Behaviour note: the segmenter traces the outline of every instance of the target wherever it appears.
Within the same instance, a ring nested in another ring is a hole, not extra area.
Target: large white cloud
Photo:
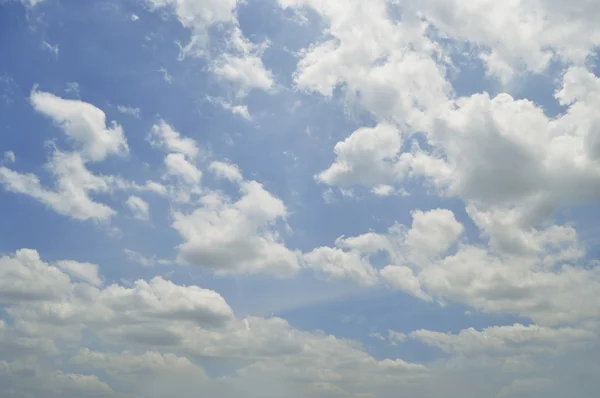
[[[585,251],[574,229],[566,226],[551,226],[541,229],[532,228],[501,241],[504,235],[514,230],[510,224],[507,231],[484,230],[495,234],[488,247],[461,240],[464,228],[449,210],[436,209],[427,212],[413,211],[413,225],[409,228],[395,224],[384,234],[369,233],[353,237],[342,237],[335,241],[336,247],[322,247],[304,256],[309,266],[333,277],[350,279],[366,285],[381,281],[427,302],[433,298],[464,303],[478,310],[511,314],[528,318],[540,324],[551,325],[596,320],[600,314],[592,298],[600,292],[600,267],[585,260]],[[372,255],[381,252],[386,254],[388,263],[377,271],[370,260]]]
[[[353,342],[320,333],[303,332],[294,328],[283,319],[250,317],[239,319],[234,316],[230,307],[218,293],[194,286],[181,286],[158,277],[149,282],[138,280],[131,288],[114,284],[99,288],[83,283],[72,282],[66,274],[40,259],[35,250],[23,250],[1,261],[0,266],[6,286],[0,286],[0,295],[12,324],[0,323],[0,350],[7,344],[21,349],[12,351],[18,356],[0,364],[9,371],[0,374],[7,377],[7,384],[25,392],[41,389],[51,376],[77,385],[70,385],[79,392],[64,389],[65,396],[84,396],[92,392],[115,397],[122,393],[132,393],[145,397],[156,396],[143,386],[156,379],[172,386],[178,383],[185,390],[194,386],[209,391],[214,388],[235,386],[236,380],[267,375],[286,383],[292,393],[327,396],[333,391],[352,393],[365,388],[364,383],[394,385],[425,376],[428,370],[425,366],[392,359],[376,360]],[[235,376],[224,380],[210,380],[201,368],[184,355],[230,361],[239,368]],[[6,301],[7,289],[21,280],[28,283],[31,293],[28,301]],[[53,355],[57,358],[72,355],[67,364],[76,365],[82,372],[99,370],[107,376],[101,380],[93,375],[71,375],[61,370],[63,361],[52,361]],[[25,363],[37,352],[47,353],[38,369],[20,377],[12,369]],[[100,339],[105,351],[95,351],[79,344],[69,345],[71,339],[79,339],[84,330]],[[62,286],[54,282],[55,294],[46,294],[46,285],[36,282],[49,273],[56,273],[63,281]],[[5,273],[16,266],[24,269],[17,274]],[[133,351],[123,351],[118,349],[125,342]],[[52,366],[55,370],[42,370],[43,364]],[[26,341],[33,350],[22,349]],[[11,340],[11,336],[20,335],[20,340]],[[269,394],[262,389],[256,393]]]
[[[303,51],[294,76],[295,83],[300,89],[319,93],[331,97],[336,88],[341,87],[347,99],[355,101],[382,120],[391,119],[402,125],[417,125],[422,118],[423,112],[444,102],[452,92],[451,88],[445,77],[445,61],[438,62],[443,56],[440,46],[426,36],[428,25],[420,20],[417,15],[406,10],[400,23],[390,19],[388,13],[388,2],[381,0],[367,2],[355,1],[279,0],[281,7],[292,8],[312,7],[326,22],[326,40],[312,45]]]
[[[479,0],[468,2],[457,0],[410,0],[402,4],[419,12],[445,35],[460,42],[470,42],[477,46],[489,72],[507,82],[516,73],[524,71],[542,72],[547,68],[554,57],[582,65],[600,42],[600,34],[593,24],[600,14],[600,7],[596,2],[584,0],[574,1],[568,5],[560,0],[518,0],[500,3],[492,0]]]

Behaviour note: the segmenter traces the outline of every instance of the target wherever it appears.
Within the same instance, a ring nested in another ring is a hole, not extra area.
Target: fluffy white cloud
[[[14,323],[11,327],[0,321],[0,349],[3,343],[17,346],[10,333],[28,334],[28,339],[19,339],[21,346],[27,342],[32,349],[41,349],[42,338],[52,338],[61,349],[69,351],[68,340],[77,337],[84,329],[102,339],[106,351],[93,351],[79,344],[69,363],[77,366],[81,371],[98,370],[107,375],[101,381],[94,375],[71,375],[58,370],[50,372],[37,370],[16,381],[31,385],[26,388],[11,378],[17,372],[11,371],[10,385],[23,391],[36,391],[51,374],[62,381],[76,384],[80,395],[65,389],[65,396],[86,396],[90,391],[108,396],[139,392],[136,396],[151,397],[150,391],[140,387],[157,379],[170,385],[180,384],[184,391],[191,385],[210,391],[226,380],[210,380],[199,366],[177,353],[231,361],[240,367],[235,376],[228,377],[227,385],[263,374],[283,381],[295,392],[317,391],[327,397],[332,389],[348,393],[365,390],[365,382],[392,386],[427,375],[427,367],[395,359],[376,360],[353,342],[318,333],[303,332],[294,328],[281,318],[266,319],[254,317],[236,319],[230,307],[218,293],[194,286],[181,286],[160,278],[154,278],[149,282],[137,281],[131,288],[113,284],[99,289],[87,284],[75,284],[57,268],[41,261],[35,250],[21,250],[13,257],[1,260],[0,271],[13,270],[15,261],[28,268],[28,272],[2,274],[6,285],[0,286],[1,302],[10,304],[5,310]],[[13,300],[6,289],[18,282],[22,275],[27,275],[30,300]],[[51,283],[57,294],[46,294],[46,285],[35,281],[46,278],[48,273],[60,275],[65,284]],[[142,351],[114,351],[122,342]],[[21,366],[18,362],[3,362],[0,369]],[[43,352],[58,354],[49,339],[50,349]],[[59,370],[63,361],[51,363]],[[19,353],[28,352],[21,347]]]
[[[167,174],[180,178],[186,183],[192,185],[198,184],[200,181],[203,173],[193,164],[185,158],[184,154],[172,153],[165,156],[165,163]]]
[[[382,124],[371,128],[361,128],[352,133],[347,139],[336,144],[334,150],[337,159],[329,168],[316,176],[317,180],[331,185],[348,186],[358,184],[376,186],[396,181],[402,177],[403,171],[399,166],[397,158],[402,146],[402,139],[401,134],[396,127],[386,124]]]
[[[280,6],[294,9],[309,7],[318,13],[326,24],[325,41],[314,44],[303,51],[294,77],[297,85],[300,89],[319,93],[330,97],[336,88],[341,87],[347,99],[355,101],[381,120],[390,119],[397,121],[401,125],[417,125],[426,110],[443,103],[450,95],[451,89],[445,78],[445,66],[435,60],[443,58],[440,46],[427,37],[428,25],[408,10],[403,11],[401,22],[391,20],[388,14],[389,4],[384,0],[365,2],[358,0],[351,1],[279,0]]]
[[[110,179],[92,174],[85,166],[85,161],[79,153],[65,153],[56,151],[46,167],[55,178],[55,189],[44,188],[36,175],[28,173],[20,173],[4,167],[0,167],[0,180],[7,190],[16,193],[27,195],[48,206],[58,213],[79,220],[86,220],[91,219],[101,221],[105,221],[111,218],[116,212],[108,206],[94,201],[90,195],[94,193],[107,193],[110,189]]]
[[[304,254],[302,258],[305,266],[333,278],[349,279],[359,284],[368,286],[375,284],[378,280],[378,273],[371,265],[368,259],[360,253],[353,251],[344,251],[338,248],[320,247],[308,253]]]
[[[271,72],[265,69],[262,61],[258,55],[250,54],[235,55],[225,54],[215,62],[212,68],[213,72],[218,76],[232,82],[238,83],[241,87],[242,93],[245,93],[248,89],[257,88],[266,91],[272,90],[275,84]],[[243,108],[232,108],[232,111],[242,112],[241,115],[244,115]]]
[[[49,301],[59,299],[69,292],[71,283],[70,278],[56,267],[51,266],[41,261],[39,255],[35,250],[21,249],[12,256],[2,256],[0,259],[0,295],[1,301],[7,303],[24,302],[34,300],[45,300]]]
[[[209,165],[209,169],[214,172],[217,177],[227,179],[233,182],[241,182],[243,179],[242,175],[237,165],[225,162],[219,161],[214,161]]]
[[[287,212],[284,203],[263,188],[261,184],[254,181],[242,181],[240,185],[241,198],[234,202],[218,193],[209,193],[200,199],[204,205],[188,214],[175,212],[173,226],[185,241],[179,247],[179,258],[187,263],[214,268],[221,272],[265,272],[283,276],[292,274],[299,268],[297,253],[286,248],[280,241],[276,229],[271,227],[276,221],[285,219]]]
[[[386,254],[388,264],[378,271],[383,282],[421,299],[429,301],[433,299],[461,302],[482,311],[512,314],[528,318],[542,326],[595,320],[600,314],[594,303],[593,297],[600,292],[600,268],[595,264],[588,265],[584,259],[585,252],[574,229],[562,226],[550,226],[543,229],[529,229],[512,240],[500,241],[502,234],[513,231],[512,227],[505,231],[493,231],[496,241],[490,240],[490,248],[459,240],[463,233],[464,228],[449,210],[436,209],[427,212],[413,211],[413,225],[409,228],[395,224],[384,234],[369,233],[353,237],[342,237],[336,240],[336,248],[322,247],[304,256],[308,266],[335,277],[350,279],[365,285],[371,284],[378,279],[371,263],[371,255],[382,252]],[[521,250],[520,244],[530,245]]]
[[[52,119],[62,129],[66,135],[80,147],[82,155],[87,159],[93,161],[99,161],[105,159],[109,154],[127,153],[129,149],[121,126],[113,122],[110,128],[106,126],[106,115],[102,110],[86,102],[61,98],[49,93],[37,91],[35,88],[31,93],[30,100],[36,110]]]
[[[522,71],[543,72],[555,56],[567,62],[582,64],[600,42],[600,34],[593,23],[600,14],[600,7],[597,3],[584,0],[578,0],[567,6],[559,0],[528,1],[518,0],[502,3],[491,0],[478,0],[466,3],[459,0],[409,0],[402,5],[418,12],[429,21],[444,35],[461,42],[469,42],[477,46],[489,72],[507,81],[516,73]]]
[[[128,206],[135,218],[142,220],[149,220],[149,204],[142,199],[136,196],[131,196],[126,200],[126,205]]]
[[[148,139],[151,144],[156,147],[164,148],[170,151],[188,156],[189,158],[194,159],[199,154],[199,150],[196,141],[188,137],[181,137],[180,133],[174,130],[173,127],[163,120],[160,121],[160,122],[152,126]]]

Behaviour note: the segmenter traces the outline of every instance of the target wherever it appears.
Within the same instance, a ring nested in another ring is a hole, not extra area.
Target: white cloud
[[[79,97],[80,93],[80,88],[78,83],[76,82],[67,82],[66,85],[66,87],[64,91],[68,93],[72,93]]]
[[[440,349],[451,355],[451,359],[436,361],[428,367],[398,359],[375,360],[358,343],[324,334],[300,331],[281,318],[235,317],[231,308],[218,293],[194,286],[180,286],[161,278],[135,282],[130,288],[113,284],[99,289],[84,283],[75,284],[59,269],[41,261],[35,250],[21,250],[16,255],[1,258],[0,298],[12,323],[0,322],[0,343],[12,347],[10,362],[0,362],[0,385],[35,394],[45,388],[50,397],[121,396],[128,394],[150,398],[176,387],[183,397],[192,397],[199,392],[246,391],[252,380],[256,383],[256,394],[250,397],[276,397],[284,389],[288,395],[330,398],[333,394],[392,397],[401,389],[414,396],[477,397],[477,390],[491,397],[536,384],[519,380],[535,380],[539,375],[564,377],[562,362],[566,362],[572,376],[579,360],[585,368],[594,354],[584,354],[597,338],[592,330],[570,327],[552,328],[534,325],[521,325],[489,327],[482,330],[466,329],[456,334],[419,330],[408,333],[388,332],[388,341],[400,345],[409,338]],[[225,379],[211,377],[184,355],[228,362],[239,369]],[[355,239],[347,238],[345,246],[374,251],[386,243],[374,234]],[[82,342],[69,351],[68,342],[79,337],[84,328],[87,336],[100,338],[102,351],[95,351]],[[71,359],[53,362],[47,371],[47,356],[27,363],[27,351]],[[27,300],[7,294],[17,282],[28,288]],[[74,366],[86,375],[69,374],[62,366]],[[574,387],[568,378],[560,380],[559,384]],[[591,386],[578,384],[578,391],[587,391]],[[443,389],[431,380],[448,383]],[[562,390],[548,397],[561,397]],[[123,343],[132,348],[122,352]],[[467,387],[461,393],[456,384]],[[499,383],[494,375],[502,375]]]
[[[218,76],[232,82],[240,84],[242,94],[253,88],[261,89],[265,91],[269,91],[273,89],[275,84],[272,75],[270,71],[266,70],[261,59],[257,55],[245,54],[241,56],[225,54],[215,62],[212,68],[213,72]],[[237,112],[242,112],[244,108],[237,108]],[[232,109],[234,112],[236,109]]]
[[[27,7],[32,8],[39,4],[43,2],[45,0],[20,0],[23,5]]]
[[[111,189],[108,178],[93,175],[85,166],[84,159],[77,153],[64,153],[56,151],[46,167],[52,174],[56,180],[54,189],[49,189],[42,186],[37,175],[20,173],[4,167],[0,167],[0,181],[8,191],[29,196],[48,206],[58,213],[79,220],[86,220],[91,219],[99,221],[105,221],[111,218],[116,212],[105,204],[95,202],[89,195],[93,193],[106,193]]]
[[[119,105],[118,104],[117,109],[120,113],[127,114],[139,119],[140,117],[141,112],[140,108],[135,108],[128,106]]]
[[[518,324],[510,326],[490,327],[479,331],[472,328],[463,330],[457,334],[443,333],[425,330],[418,330],[410,333],[409,337],[423,342],[428,345],[438,348],[448,353],[457,354],[470,357],[520,355],[527,353],[551,352],[566,348],[570,345],[587,341],[596,338],[595,334],[589,331],[570,328],[553,329],[535,325],[525,326]]]
[[[13,163],[16,161],[16,157],[13,151],[5,151],[3,157],[3,163]]]
[[[229,111],[233,114],[247,120],[252,120],[252,116],[249,111],[247,105],[233,105],[232,103],[228,102],[221,98],[206,97],[211,103],[215,103],[219,105],[224,109]]]
[[[165,67],[161,67],[156,71],[162,73],[163,79],[166,83],[170,84],[172,83],[174,79],[173,77]]]
[[[32,104],[37,111],[49,117],[62,129],[65,134],[79,146],[84,157],[91,161],[101,161],[111,154],[128,153],[128,148],[122,127],[114,122],[110,128],[106,126],[106,115],[102,110],[88,103],[77,100],[63,99],[52,94],[38,91],[34,89],[31,94],[30,99]]]
[[[393,182],[401,178],[403,171],[397,164],[398,154],[402,145],[402,138],[398,129],[390,125],[379,125],[373,128],[360,128],[354,132],[345,140],[336,144],[334,150],[337,159],[329,168],[316,176],[317,180],[332,185],[348,186],[359,184],[376,186]]]
[[[241,182],[243,179],[242,175],[237,165],[225,162],[219,161],[214,161],[209,165],[209,169],[214,172],[217,177],[227,179],[233,182]]]
[[[135,218],[142,220],[149,220],[149,205],[146,201],[136,196],[131,196],[127,199],[126,203]]]
[[[378,273],[370,264],[368,260],[359,253],[351,251],[346,252],[337,248],[321,247],[303,255],[302,259],[305,266],[332,278],[347,279],[366,286],[373,285],[378,281]]]
[[[162,119],[160,122],[152,126],[148,139],[152,146],[166,149],[170,151],[186,155],[193,160],[199,153],[199,150],[196,141],[188,137],[181,137],[180,133],[174,130],[172,126],[171,126]]]
[[[138,15],[132,13],[130,17],[132,21],[136,22],[137,21],[140,19]]]
[[[53,45],[45,41],[43,41],[42,44],[42,48],[45,50],[50,52],[51,53],[57,58],[59,53],[59,48],[58,44]],[[35,5],[34,3],[32,6]]]
[[[205,205],[188,214],[175,212],[173,226],[185,241],[178,248],[181,261],[196,265],[213,268],[222,273],[239,272],[251,273],[262,272],[285,276],[295,273],[299,267],[297,253],[289,250],[281,243],[276,229],[270,227],[276,222],[285,218],[287,211],[283,202],[264,189],[261,184],[254,181],[244,181],[240,183],[241,196],[235,203],[218,193],[209,193],[200,199]]]
[[[157,265],[157,264],[162,265],[167,265],[173,263],[170,260],[157,258],[156,256],[148,257],[142,254],[137,252],[130,249],[124,249],[124,253],[125,253],[129,260],[143,266],[148,266],[146,267]]]
[[[508,250],[500,245],[500,252],[493,250],[499,244],[494,242],[490,248],[459,241],[465,229],[449,210],[437,209],[426,212],[413,211],[413,222],[410,228],[399,225],[392,226],[385,234],[369,233],[353,237],[342,237],[335,240],[336,248],[321,247],[315,253],[321,252],[310,265],[319,268],[332,276],[347,278],[364,284],[371,279],[363,274],[360,278],[356,270],[372,270],[371,255],[382,252],[387,255],[388,264],[379,271],[382,280],[389,285],[421,299],[429,301],[434,299],[464,303],[478,310],[489,312],[506,313],[528,318],[541,325],[555,325],[560,323],[589,321],[600,316],[598,309],[591,304],[594,295],[600,293],[600,268],[596,265],[589,265],[584,261],[585,251],[579,241],[576,232],[570,227],[552,226],[542,229],[532,229],[515,238],[524,240],[530,243],[528,250]],[[325,252],[339,261],[326,260]]]
[[[250,89],[257,88],[270,92],[274,87],[274,80],[271,72],[266,69],[261,59],[263,49],[266,43],[257,46],[245,38],[239,27],[236,12],[237,5],[241,2],[237,0],[146,0],[152,10],[171,8],[175,13],[182,25],[190,29],[192,33],[190,41],[186,45],[181,47],[181,58],[188,56],[203,56],[211,61],[210,69],[219,77],[235,84],[239,87],[239,95],[245,95]],[[226,43],[217,50],[219,54],[211,55],[209,29],[218,25],[226,34],[228,38]]]
[[[78,336],[84,329],[102,340],[105,351],[93,351],[78,343],[77,350],[68,363],[84,371],[103,371],[105,375],[102,382],[93,375],[72,377],[72,382],[97,393],[102,391],[145,392],[135,396],[150,397],[149,390],[139,388],[159,378],[163,383],[178,383],[180,389],[190,385],[209,390],[225,380],[210,380],[201,368],[186,358],[168,351],[230,361],[241,369],[222,387],[231,388],[236,381],[255,380],[261,374],[281,380],[300,394],[308,389],[323,391],[334,389],[345,392],[361,391],[365,382],[388,385],[421,377],[427,373],[427,367],[395,359],[376,360],[353,342],[318,333],[302,332],[280,318],[265,319],[254,317],[237,319],[229,306],[218,293],[194,286],[181,286],[156,277],[149,282],[137,281],[131,288],[113,284],[100,289],[84,284],[72,284],[64,273],[40,260],[35,251],[29,250],[16,255],[14,261],[24,262],[29,269],[29,281],[37,280],[49,271],[61,275],[67,285],[54,285],[60,299],[44,295],[44,285],[29,283],[32,295],[38,301],[8,300],[7,315],[15,322],[10,326],[0,323],[0,340],[15,328],[25,328],[33,339],[38,336],[51,337],[62,349],[67,349],[65,342]],[[142,352],[114,350],[122,343],[128,343]],[[17,274],[8,273],[2,280],[8,285],[13,285]],[[29,378],[30,387],[20,389],[39,388],[41,380]],[[13,269],[11,264],[0,263],[0,271]],[[1,367],[16,366],[14,362],[0,365],[0,377],[4,377]],[[57,369],[53,374],[64,380],[65,373]],[[0,287],[2,302],[6,302],[5,289]],[[60,369],[61,365],[55,362],[54,367]]]
[[[237,0],[146,0],[146,3],[150,6],[151,10],[155,10],[168,7],[172,9],[175,13],[182,25],[192,30],[192,36],[189,43],[184,48],[184,53],[194,55],[202,54],[209,40],[208,29],[212,26],[218,24],[235,24],[237,20],[234,12],[238,2]]]
[[[376,0],[366,3],[360,0],[346,1],[290,0],[278,0],[281,7],[296,9],[309,6],[320,15],[325,25],[324,41],[316,43],[301,51],[301,57],[294,78],[298,89],[319,93],[330,98],[336,88],[341,88],[345,99],[357,103],[372,113],[379,120],[394,120],[400,125],[418,126],[425,112],[445,102],[452,90],[445,78],[444,57],[440,46],[427,37],[429,25],[407,9],[403,11],[401,21],[392,20],[388,15],[389,5],[386,0]]]
[[[202,172],[196,168],[197,167],[187,160],[183,154],[175,153],[170,153],[165,158],[165,165],[167,169],[167,174],[182,178],[186,183],[191,184],[198,184],[200,181],[202,176]]]
[[[191,201],[193,195],[197,195],[203,192],[200,184],[203,173],[196,167],[195,160],[199,156],[200,150],[196,141],[188,137],[183,137],[168,124],[164,120],[160,120],[159,123],[153,125],[147,139],[153,147],[162,148],[170,152],[165,156],[164,161],[166,172],[164,178],[173,177],[170,184],[166,188],[171,199],[180,203],[187,203]]]
[[[79,279],[92,285],[98,287],[102,286],[103,282],[102,278],[99,275],[99,269],[98,265],[89,263],[73,261],[74,260],[64,260],[56,263],[58,268],[64,272],[72,277]]]
[[[491,74],[495,73],[505,81],[522,71],[542,72],[548,67],[552,58],[557,57],[569,63],[582,64],[600,42],[600,34],[593,23],[600,14],[600,8],[597,3],[584,0],[579,0],[567,7],[562,1],[535,1],[517,0],[506,3],[499,3],[492,0],[479,0],[467,3],[457,0],[410,0],[403,4],[420,13],[445,35],[459,41],[467,41],[476,45]]]
[[[431,298],[427,294],[423,292],[419,279],[414,274],[410,267],[399,265],[390,265],[381,270],[381,275],[389,284],[398,289],[417,297],[427,301],[431,301]]]
[[[14,303],[38,300],[44,300],[48,301],[57,300],[67,295],[70,288],[70,278],[55,267],[42,262],[39,255],[35,250],[21,249],[16,252],[13,256],[0,256],[0,301],[7,303]]]

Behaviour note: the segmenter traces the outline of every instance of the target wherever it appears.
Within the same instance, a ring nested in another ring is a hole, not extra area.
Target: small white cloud
[[[131,211],[135,218],[142,220],[149,220],[149,204],[142,199],[136,196],[130,196],[126,202],[127,205]]]
[[[80,88],[78,83],[76,82],[67,82],[66,85],[66,87],[64,91],[68,93],[72,93],[78,97],[79,97],[80,93]]]
[[[140,19],[139,16],[133,13],[130,17],[133,22],[134,20],[134,22],[139,20]]]
[[[372,191],[375,195],[380,196],[389,196],[394,194],[395,190],[393,186],[389,185],[382,184],[375,187],[373,187]]]
[[[147,139],[153,147],[158,147],[167,149],[170,151],[185,155],[192,159],[198,155],[199,151],[196,141],[188,137],[181,137],[180,133],[174,130],[173,127],[163,120],[160,120],[159,123],[153,125]]]
[[[224,109],[229,111],[233,114],[237,116],[241,117],[247,120],[252,120],[252,116],[249,111],[247,105],[234,105],[226,101],[222,98],[207,97],[208,101],[212,103],[220,105]]]
[[[102,286],[103,282],[102,278],[99,276],[98,271],[99,270],[98,265],[85,262],[81,262],[70,260],[64,260],[57,263],[58,268],[59,268],[69,275],[76,278],[88,283],[94,286],[98,287]]]
[[[408,337],[405,333],[399,332],[393,330],[389,330],[388,333],[388,339],[391,345],[396,345],[400,342],[405,342]]]
[[[140,108],[134,108],[129,106],[117,105],[117,110],[121,113],[133,116],[134,117],[139,119],[140,117],[141,112]]]
[[[157,70],[159,72],[163,74],[163,80],[168,83],[171,84],[173,81],[173,77],[166,68],[162,67],[161,68]]]
[[[251,120],[252,118],[250,114],[246,105],[238,105],[230,108],[231,112],[235,115],[237,115],[247,120]]]
[[[215,161],[210,164],[209,169],[215,173],[218,178],[224,178],[229,180],[233,182],[239,182],[243,180],[242,175],[237,165],[229,163],[219,161]]]
[[[179,177],[189,184],[198,184],[200,181],[202,176],[202,172],[193,164],[186,160],[183,154],[177,153],[170,153],[165,158],[165,164],[167,168],[167,174]]]
[[[157,258],[156,256],[148,257],[138,252],[128,249],[124,249],[124,251],[129,260],[140,265],[148,267],[158,265],[165,265],[170,264],[173,262],[168,260],[164,259]]]
[[[5,151],[3,157],[3,163],[13,163],[16,161],[16,157],[13,151]]]
[[[58,44],[54,45],[51,44],[45,41],[43,42],[42,43],[42,48],[47,51],[51,52],[55,57],[58,57],[59,52],[59,48]]]

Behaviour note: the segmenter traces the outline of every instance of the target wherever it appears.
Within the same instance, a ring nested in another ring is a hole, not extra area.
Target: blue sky
[[[430,0],[425,1],[209,0],[110,0],[94,2],[67,0],[0,0],[0,213],[0,254],[0,386],[5,396],[129,397],[192,396],[199,391],[217,396],[389,397],[399,390],[416,397],[558,397],[566,391],[580,397],[598,387],[596,381],[579,382],[586,372],[597,368],[600,278],[597,224],[600,171],[599,119],[600,83],[595,56],[600,37],[593,15],[600,16],[600,7],[580,0],[568,11],[558,1],[504,3]],[[565,372],[564,362],[582,364]]]

